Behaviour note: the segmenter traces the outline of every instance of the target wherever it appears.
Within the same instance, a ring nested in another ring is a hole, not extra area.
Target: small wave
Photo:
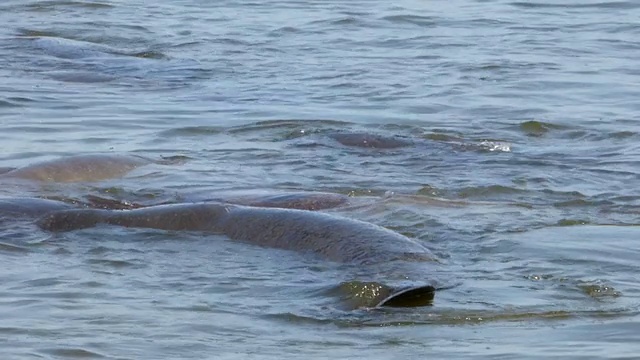
[[[488,185],[490,186],[485,186],[469,187],[461,189],[456,192],[458,196],[462,198],[489,197],[504,195],[519,194],[527,193],[528,191],[512,187],[500,185]]]
[[[321,29],[325,32],[328,28],[335,27],[343,27],[350,28],[365,27],[369,25],[361,16],[342,16],[340,17],[321,20],[315,20],[307,23],[305,26],[308,26]]]
[[[21,107],[22,105],[16,103],[8,100],[4,100],[0,99],[0,108],[6,108],[17,107]]]
[[[438,188],[428,185],[417,191],[418,195],[431,196],[435,196],[449,199],[490,200],[496,201],[505,200],[518,203],[518,205],[527,207],[528,203],[519,203],[521,201],[525,201],[535,203],[539,203],[542,199],[555,206],[571,206],[576,203],[582,206],[601,206],[603,201],[596,198],[591,198],[577,191],[559,191],[548,189],[526,189],[504,185],[496,184],[492,185],[473,186],[458,188]]]
[[[85,71],[52,71],[50,72],[45,72],[44,74],[55,80],[63,82],[74,83],[104,83],[112,81],[116,79],[116,77],[112,75],[93,72]]]
[[[277,29],[270,31],[268,35],[274,37],[279,37],[284,35],[293,34],[298,34],[302,32],[300,28],[289,26],[284,26]]]
[[[540,137],[555,129],[561,129],[564,127],[550,123],[532,120],[520,123],[519,127],[522,132],[529,136]]]
[[[591,3],[569,2],[556,3],[536,2],[511,2],[510,5],[522,8],[554,8],[577,9],[583,8],[606,9],[616,9],[627,10],[640,8],[640,4],[635,2],[627,1],[612,1],[608,2]]]
[[[511,152],[511,144],[507,142],[483,140],[483,141],[479,142],[478,145],[479,149],[484,150],[491,152]]]
[[[579,289],[583,291],[587,295],[593,298],[597,298],[597,299],[613,297],[614,298],[622,296],[622,293],[611,286],[600,282],[594,283],[590,283],[586,282],[578,285]]]
[[[131,56],[140,58],[149,59],[168,59],[168,56],[161,52],[152,50],[144,50],[146,51],[135,52],[130,54]]]
[[[277,129],[304,129],[313,126],[314,129],[330,126],[343,126],[351,124],[345,121],[320,119],[314,120],[299,120],[293,119],[289,120],[285,119],[283,120],[267,120],[234,127],[228,129],[228,132],[234,134],[262,131]]]
[[[0,242],[0,253],[27,253],[31,251],[28,248],[21,246],[13,244],[6,243],[4,242]]]
[[[64,283],[65,282],[58,278],[49,277],[45,277],[47,278],[42,278],[23,281],[22,284],[23,286],[31,288],[36,287],[46,287],[53,286]]]
[[[444,142],[462,142],[463,140],[460,136],[443,133],[437,132],[431,132],[433,133],[428,133],[422,136],[424,137],[424,138],[435,141]]]
[[[547,310],[515,309],[498,311],[484,310],[468,310],[434,309],[428,307],[418,311],[413,307],[410,312],[399,309],[370,309],[357,311],[327,314],[327,317],[287,313],[269,315],[268,318],[299,324],[325,325],[329,324],[343,328],[376,327],[397,327],[421,325],[455,325],[476,324],[492,322],[525,322],[574,319],[581,318],[602,319],[624,317],[629,316],[629,311],[621,310],[579,310],[575,311],[567,310]],[[332,314],[333,318],[328,317]]]
[[[437,24],[436,20],[432,17],[413,15],[393,15],[389,16],[386,16],[380,19],[382,20],[391,22],[395,24],[407,24],[416,25],[422,27],[435,27]]]
[[[71,8],[94,9],[108,9],[115,8],[115,6],[111,4],[101,2],[81,1],[55,0],[50,1],[40,1],[36,3],[26,4],[24,6],[25,8],[30,9],[34,11],[51,10],[62,8]]]
[[[81,348],[53,348],[49,349],[42,349],[38,351],[42,353],[48,355],[65,358],[65,359],[76,358],[105,358],[105,355],[95,352]]]
[[[591,223],[587,220],[577,219],[559,219],[556,225],[559,226],[573,226],[584,225],[588,225]]]
[[[121,56],[144,59],[167,59],[166,55],[158,51],[150,50],[130,51],[117,49],[105,44],[96,42],[88,41],[84,39],[77,39],[60,36],[29,35],[22,38],[31,40],[34,47],[42,51],[48,55],[64,59],[78,59],[98,57],[99,58],[110,55],[115,56]]]
[[[586,198],[578,198],[576,199],[571,199],[554,203],[553,206],[560,208],[583,207],[591,207],[595,206],[600,207],[608,205],[613,205],[613,202],[606,200],[598,200]]]
[[[458,134],[448,134],[444,132],[431,132],[422,135],[421,138],[429,140],[452,145],[456,150],[487,152],[511,152],[512,148],[511,143],[503,140],[491,139],[487,139],[469,140]]]
[[[112,268],[116,269],[127,268],[137,268],[141,266],[133,262],[124,260],[97,259],[90,259],[86,262],[92,265],[101,265]]]
[[[159,136],[164,137],[192,137],[205,136],[216,135],[224,132],[224,128],[219,127],[205,126],[191,126],[189,127],[184,127],[165,130],[159,133]]]

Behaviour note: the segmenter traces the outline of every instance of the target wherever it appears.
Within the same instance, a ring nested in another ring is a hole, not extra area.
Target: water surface
[[[328,191],[352,196],[353,206],[328,211],[392,228],[427,245],[444,262],[442,273],[425,275],[447,278],[454,287],[438,293],[433,306],[411,309],[345,311],[336,305],[330,291],[344,279],[343,267],[300,254],[252,246],[205,234],[99,228],[59,235],[43,233],[27,220],[2,219],[0,230],[0,300],[2,352],[8,358],[202,359],[207,358],[420,358],[634,358],[638,351],[638,213],[640,80],[637,61],[640,7],[634,1],[411,1],[216,1],[3,1],[0,5],[0,80],[0,167],[18,167],[41,160],[79,153],[133,153],[154,158],[183,155],[185,164],[144,166],[124,178],[95,183],[56,185],[4,184],[0,195],[81,198],[92,195],[147,204],[205,199],[224,191],[285,190]],[[393,149],[350,148],[332,139],[332,132],[365,132],[396,137],[412,145]]]

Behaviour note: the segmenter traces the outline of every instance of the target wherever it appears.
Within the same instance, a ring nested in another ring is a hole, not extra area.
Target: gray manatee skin
[[[51,212],[70,209],[74,208],[74,206],[63,202],[45,199],[35,198],[17,197],[15,198],[0,198],[0,218],[7,219],[5,218],[13,219],[24,218],[35,219]]]
[[[46,231],[59,232],[93,227],[102,224],[136,228],[148,228],[179,231],[201,231],[225,235],[231,239],[268,247],[310,253],[324,259],[340,263],[352,264],[357,267],[357,283],[366,285],[357,287],[358,293],[374,284],[377,289],[367,296],[353,295],[354,307],[390,306],[422,306],[430,303],[434,296],[435,289],[434,282],[429,280],[429,267],[437,263],[435,256],[423,245],[405,236],[374,224],[325,213],[292,209],[251,207],[216,203],[196,203],[153,206],[139,209],[114,211],[110,210],[82,209],[57,211],[47,214],[37,221],[38,226]],[[385,285],[389,280],[396,285]],[[403,299],[409,295],[411,299]]]
[[[345,146],[366,148],[383,149],[393,149],[412,146],[414,142],[408,139],[396,136],[391,136],[362,132],[335,132],[328,135],[328,136],[341,144]]]
[[[39,226],[46,230],[56,232],[92,227],[101,224],[106,224],[127,227],[169,230],[202,231],[223,234],[232,239],[245,241],[268,247],[302,251],[309,251],[329,260],[362,264],[376,262],[400,260],[409,257],[413,260],[431,261],[435,258],[426,247],[400,234],[373,224],[330,214],[292,209],[251,207],[217,203],[197,203],[154,206],[140,209],[116,211],[93,209],[82,209],[56,212],[48,215],[39,221]]]
[[[268,207],[307,210],[324,210],[349,205],[350,201],[350,197],[346,195],[326,192],[298,191],[253,190],[220,191],[213,197],[209,196],[204,198],[200,195],[200,199],[183,201],[184,202],[215,202],[258,207]]]
[[[90,194],[84,197],[87,207],[116,210],[129,210],[153,206],[183,203],[211,202],[260,207],[266,207],[296,209],[315,211],[336,208],[343,206],[350,205],[350,197],[346,195],[324,192],[300,191],[260,190],[248,190],[219,190],[212,195],[210,189],[205,193],[199,192],[180,195],[177,199],[168,199],[152,203],[140,203],[102,197]]]
[[[84,155],[70,156],[52,160],[37,163],[0,173],[0,179],[20,179],[47,182],[86,182],[97,181],[124,176],[129,172],[141,166],[151,163],[150,160],[138,156],[126,155],[97,154],[93,155]]]

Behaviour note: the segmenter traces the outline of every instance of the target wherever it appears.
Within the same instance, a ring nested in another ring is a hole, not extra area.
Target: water
[[[384,225],[425,243],[444,261],[444,274],[456,287],[438,293],[433,307],[398,310],[340,310],[328,292],[344,277],[340,267],[286,251],[261,248],[201,234],[97,228],[57,236],[38,231],[29,221],[5,221],[1,223],[0,347],[5,358],[232,359],[437,357],[442,358],[635,358],[639,349],[640,298],[637,279],[639,197],[636,190],[640,157],[638,49],[640,6],[632,1],[396,1],[271,1],[4,1],[0,5],[0,125],[0,166],[14,167],[64,155],[94,152],[134,153],[151,157],[185,156],[186,164],[145,166],[124,178],[89,184],[32,186],[6,185],[0,191],[3,196],[82,197],[92,195],[149,203],[201,198],[227,190],[318,190],[353,195],[353,206],[331,212]],[[367,131],[412,141],[412,147],[385,150],[345,147],[327,136],[334,131]]]

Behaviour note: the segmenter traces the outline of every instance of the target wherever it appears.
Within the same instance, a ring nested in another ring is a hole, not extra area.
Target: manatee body
[[[290,209],[249,207],[216,203],[197,203],[154,206],[140,209],[119,211],[88,209],[66,210],[49,213],[37,222],[42,229],[57,232],[93,227],[99,224],[106,224],[127,227],[173,230],[202,231],[225,235],[230,238],[263,246],[312,253],[327,260],[355,265],[363,271],[357,271],[357,283],[362,284],[358,289],[376,287],[376,290],[366,296],[356,295],[354,307],[391,306],[415,306],[429,304],[433,299],[435,290],[434,283],[429,280],[428,266],[433,266],[436,259],[428,249],[419,243],[400,234],[374,224],[324,213]],[[386,285],[389,280],[395,285]]]
[[[410,146],[414,144],[411,140],[397,136],[390,136],[364,132],[335,132],[328,135],[328,136],[341,144],[346,146],[367,148],[386,149],[392,149]]]
[[[351,198],[346,195],[324,192],[302,191],[289,191],[246,189],[244,190],[220,190],[211,195],[211,190],[194,192],[178,195],[177,199],[173,197],[163,199],[162,196],[154,198],[152,202],[145,201],[139,202],[122,199],[105,198],[101,196],[90,194],[84,197],[87,207],[109,209],[129,210],[153,206],[180,203],[213,202],[259,207],[299,209],[312,211],[329,209],[351,205]]]
[[[345,195],[330,193],[296,192],[288,193],[255,196],[250,194],[242,196],[223,199],[227,203],[257,207],[279,208],[307,210],[321,210],[339,207],[348,204],[350,198]]]
[[[40,162],[23,167],[11,170],[0,174],[0,179],[21,179],[48,182],[88,182],[120,177],[141,166],[151,163],[151,161],[142,157],[127,155],[96,154],[94,155],[84,155],[70,156],[52,160]]]
[[[52,200],[36,198],[16,197],[14,198],[0,198],[0,218],[5,219],[12,219],[25,218],[34,219],[42,216],[48,213],[68,209],[72,209],[74,206],[63,202]]]
[[[24,51],[30,57],[36,56],[39,61],[31,61],[19,68],[26,66],[37,72],[45,74],[58,81],[87,83],[106,82],[117,80],[132,82],[136,84],[145,84],[149,81],[153,82],[154,88],[158,86],[158,82],[171,85],[178,81],[182,82],[203,70],[199,62],[193,59],[170,58],[155,49],[132,49],[128,43],[123,47],[114,47],[99,43],[77,39],[70,39],[58,36],[20,36],[6,40],[16,44],[12,46]]]
[[[211,191],[181,195],[182,202],[216,202],[258,207],[265,207],[282,208],[306,210],[321,210],[334,208],[350,204],[350,197],[346,195],[326,192],[304,191],[284,191],[278,190],[245,189],[237,190],[217,191],[215,195],[211,197]]]

